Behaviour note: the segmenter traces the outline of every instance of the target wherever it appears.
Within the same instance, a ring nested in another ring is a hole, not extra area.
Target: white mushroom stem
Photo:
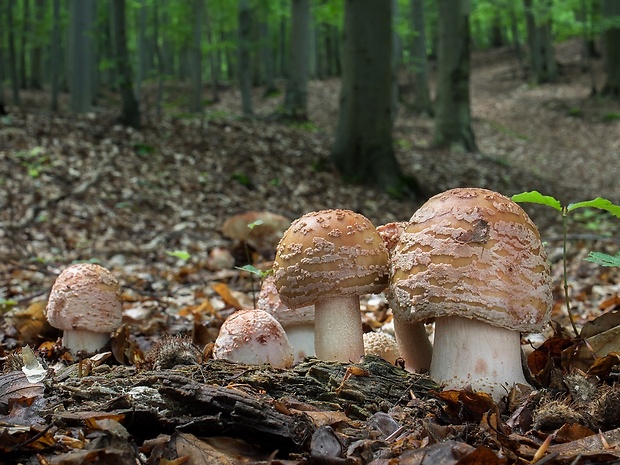
[[[405,360],[405,367],[408,371],[415,372],[428,372],[430,368],[433,349],[428,337],[424,323],[420,322],[407,322],[394,318],[394,331],[400,355]]]
[[[362,322],[361,321],[359,297],[354,295],[330,298],[315,303],[315,351],[318,359],[329,361],[352,362],[357,363],[364,354]]]
[[[96,352],[106,345],[110,338],[110,333],[101,333],[85,330],[64,330],[62,342],[65,347],[74,355],[81,350],[89,354],[95,353]]]
[[[507,394],[514,384],[528,384],[523,373],[521,361],[520,335],[519,331],[496,327],[480,321],[455,316],[436,318],[435,327],[433,357],[429,373],[433,379],[448,389],[461,389],[469,385],[475,391],[483,391],[488,393],[497,401]]]
[[[285,327],[284,328],[294,352],[294,362],[296,363],[307,357],[315,356],[314,335],[314,323],[310,323],[298,324],[292,324]]]

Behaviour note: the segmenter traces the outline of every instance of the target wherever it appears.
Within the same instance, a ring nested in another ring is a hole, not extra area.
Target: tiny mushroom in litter
[[[395,364],[400,355],[396,341],[394,337],[387,333],[379,331],[373,331],[365,333],[363,336],[365,355],[376,355],[381,357],[392,364]]]
[[[335,209],[308,213],[293,222],[278,244],[274,267],[277,290],[283,303],[291,309],[311,305],[315,306],[315,352],[318,359],[346,362],[357,361],[363,356],[363,335],[361,319],[359,295],[381,292],[386,286],[388,279],[388,254],[384,244],[372,223],[363,215],[347,210]]]
[[[435,320],[435,335],[430,375],[448,388],[457,389],[468,386],[488,393],[498,400],[516,383],[527,384],[522,368],[519,332],[539,331],[548,320],[552,302],[549,267],[538,230],[523,209],[511,200],[495,192],[478,188],[458,188],[433,196],[413,215],[392,254],[389,300],[394,312],[396,337],[406,362],[409,354],[406,350],[408,336],[399,322]]]
[[[254,364],[258,365],[269,364],[278,368],[289,368],[293,363],[293,349],[283,328],[273,316],[263,310],[253,309],[246,309],[235,312],[226,319],[221,327],[213,349],[213,358],[225,360],[237,363]]]
[[[52,286],[46,308],[46,317],[51,326],[63,330],[63,345],[73,354],[79,351],[93,353],[101,349],[110,340],[110,333],[114,332],[121,324],[122,316],[121,288],[119,282],[109,270],[99,265],[91,263],[72,264],[62,271]]]
[[[314,341],[314,321],[315,313],[314,306],[306,306],[294,309],[288,308],[281,300],[277,292],[274,274],[269,274],[263,281],[257,300],[256,308],[266,311],[275,317],[283,327],[294,350],[294,361],[299,363],[303,358],[315,356]]]

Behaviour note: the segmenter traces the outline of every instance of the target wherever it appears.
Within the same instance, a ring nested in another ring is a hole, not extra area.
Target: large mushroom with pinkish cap
[[[99,265],[91,263],[80,263],[71,265],[64,269],[57,278],[52,287],[46,308],[46,317],[51,326],[63,330],[63,344],[73,354],[79,351],[94,353],[103,347],[110,340],[110,333],[114,332],[121,324],[122,316],[121,287],[115,276],[107,269]]]
[[[462,388],[466,386],[487,392],[498,400],[516,383],[527,384],[521,365],[520,332],[539,331],[549,318],[552,301],[551,282],[548,262],[537,228],[520,206],[501,194],[481,188],[457,188],[437,195],[428,200],[412,217],[391,255],[391,278],[389,298],[394,314],[396,336],[405,362],[409,356],[407,327],[410,322],[435,321],[435,333],[430,375],[448,388]]]
[[[373,224],[363,215],[348,210],[334,209],[308,213],[294,221],[279,242],[274,263],[274,271],[278,293],[283,303],[291,309],[311,305],[315,306],[315,351],[318,359],[337,361],[358,361],[364,354],[359,295],[382,292],[388,281],[388,252]]]

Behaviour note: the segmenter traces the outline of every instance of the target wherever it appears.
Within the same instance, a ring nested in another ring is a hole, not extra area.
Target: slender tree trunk
[[[29,84],[30,88],[40,90],[42,87],[43,78],[42,73],[43,47],[40,39],[35,38],[31,48],[30,61],[30,80]],[[34,25],[36,30],[42,29],[44,26],[44,18],[46,5],[44,0],[36,0],[34,6],[34,13],[35,21]]]
[[[51,112],[58,113],[58,102],[60,82],[61,56],[61,51],[60,16],[60,0],[53,0],[52,38],[51,49]]]
[[[93,0],[72,0],[70,4],[70,29],[69,40],[70,76],[71,110],[78,113],[85,113],[91,110],[93,99],[93,71],[92,67],[94,48],[93,40],[94,26],[94,9],[95,5]]]
[[[15,41],[15,33],[13,27],[8,27],[8,51],[9,71],[11,83],[13,104],[16,106],[20,106],[19,81]],[[9,0],[6,2],[7,12],[7,24],[14,24],[14,0]]]
[[[470,103],[470,47],[469,24],[469,5],[467,0],[439,0],[439,28],[437,94],[434,145],[438,147],[447,147],[461,152],[476,151],[476,146],[474,136],[471,126]]]
[[[515,6],[512,2],[509,7],[510,23],[513,46],[517,63],[518,68],[522,74],[522,77],[525,78],[526,72],[521,43],[519,29],[519,23],[515,9]]]
[[[612,25],[605,30],[603,35],[604,45],[604,49],[605,69],[607,78],[601,94],[616,98],[620,98],[620,27],[618,24],[620,20],[620,3],[616,0],[603,0],[602,8],[603,16],[609,20]]]
[[[30,10],[30,0],[22,0],[23,10],[23,25],[21,29],[20,38],[19,71],[20,89],[25,89],[28,87],[29,81],[27,73],[26,58],[28,51],[28,45],[27,39],[30,35],[31,23]]]
[[[383,0],[345,0],[343,71],[340,105],[340,116],[331,157],[345,181],[378,186],[394,195],[402,195],[406,188],[402,174],[393,150],[391,109],[392,77],[392,33],[391,28],[392,16],[391,12],[392,2]]]
[[[119,86],[122,102],[122,109],[118,120],[124,125],[136,128],[140,128],[140,113],[138,100],[135,98],[131,78],[132,75],[127,47],[126,28],[125,0],[112,0],[112,16],[114,48],[116,57],[115,60],[119,82]]]
[[[252,26],[252,15],[249,0],[239,0],[239,7],[239,63],[238,72],[242,103],[243,114],[250,117],[253,113],[252,102],[252,89],[251,66],[250,49]]]
[[[148,9],[147,9],[146,0],[139,0],[139,8],[137,12],[137,48],[138,62],[136,68],[136,76],[135,95],[137,100],[140,101],[142,83],[145,77],[147,65],[146,63],[147,59],[147,38],[146,34]]]
[[[551,0],[538,0],[538,3],[533,3],[537,0],[524,0],[530,60],[530,79],[537,84],[548,82],[554,82],[558,76],[557,66],[555,62],[554,51],[552,42],[550,10]]]
[[[414,70],[414,100],[413,107],[415,112],[423,115],[432,116],[433,112],[432,102],[430,96],[428,77],[428,65],[426,45],[426,33],[424,15],[424,0],[411,0],[411,6],[412,22],[414,31],[412,49],[412,59]]]
[[[193,112],[201,112],[203,108],[202,101],[202,28],[204,5],[204,0],[194,0],[193,4],[194,6],[192,13],[193,15],[193,36],[191,53],[192,55],[191,65],[192,87],[189,109]]]
[[[207,40],[212,49],[208,55],[209,59],[210,79],[212,91],[212,102],[220,102],[219,91],[220,65],[218,58],[218,52],[215,48],[214,40],[214,35],[212,31],[212,25],[207,5],[205,5],[205,25]]]
[[[291,0],[292,4],[291,13],[291,36],[289,55],[289,75],[284,105],[284,109],[289,118],[302,121],[307,120],[307,95],[308,77],[309,45],[310,5],[309,0]]]

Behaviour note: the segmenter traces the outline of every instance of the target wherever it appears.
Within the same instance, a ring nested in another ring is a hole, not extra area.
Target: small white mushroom
[[[516,383],[527,384],[521,366],[520,332],[539,331],[549,318],[552,301],[549,267],[538,230],[526,213],[513,201],[495,192],[478,188],[460,188],[441,193],[428,200],[412,217],[392,254],[389,298],[394,314],[396,335],[402,355],[407,362],[409,337],[404,330],[409,322],[429,321],[435,318],[435,333],[430,375],[448,388],[462,388],[466,386],[485,391],[498,400]]]
[[[278,368],[289,368],[293,362],[293,349],[283,328],[273,316],[262,310],[250,309],[236,311],[224,321],[214,345],[213,352],[214,359],[221,359],[233,362],[258,365],[269,364]]]
[[[400,356],[397,344],[395,338],[386,332],[374,331],[363,334],[365,355],[376,355],[381,357],[392,364],[395,364],[396,361]]]
[[[122,318],[121,288],[118,281],[109,270],[99,265],[90,263],[81,263],[68,266],[58,277],[52,287],[46,308],[46,317],[51,326],[63,330],[63,345],[73,354],[81,350],[87,353],[93,353],[101,349],[109,340],[110,334],[120,326]]]
[[[351,361],[357,362],[363,355],[363,333],[361,320],[359,296],[368,293],[379,293],[386,287],[388,279],[388,251],[373,225],[366,217],[348,210],[335,209],[308,213],[293,222],[280,241],[274,263],[276,285],[282,302],[290,308],[297,308],[310,305],[315,305],[315,351],[318,359],[346,362]]]

